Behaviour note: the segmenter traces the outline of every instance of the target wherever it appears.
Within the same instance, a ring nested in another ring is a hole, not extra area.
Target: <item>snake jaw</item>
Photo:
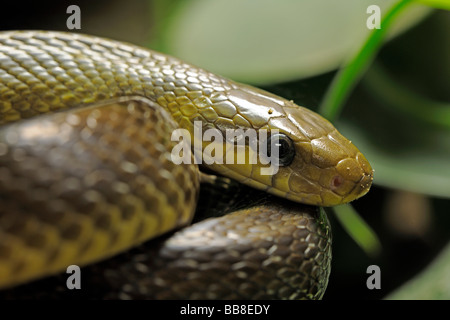
[[[374,171],[371,167],[369,163],[365,158],[365,157],[360,154],[357,160],[360,164],[363,172],[361,177],[359,181],[355,185],[354,189],[343,199],[343,204],[357,199],[367,194],[371,187],[373,180]]]

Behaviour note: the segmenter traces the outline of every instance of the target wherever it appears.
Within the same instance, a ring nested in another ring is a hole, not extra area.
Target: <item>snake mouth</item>
[[[372,184],[373,178],[373,171],[368,172],[370,173],[364,172],[360,179],[355,185],[351,192],[343,199],[343,203],[349,202],[357,199],[363,196],[368,193]]]

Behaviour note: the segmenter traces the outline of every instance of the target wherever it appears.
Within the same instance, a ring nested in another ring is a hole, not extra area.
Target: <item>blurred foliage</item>
[[[386,299],[393,300],[450,300],[450,274],[449,270],[450,262],[450,243],[443,251],[435,261],[415,278],[406,283],[406,284],[387,296]]]
[[[438,9],[450,10],[450,2],[447,0],[416,0],[416,2]]]
[[[377,5],[383,10],[389,8],[396,0],[357,0],[324,1],[308,0],[297,1],[287,0],[213,0],[192,0],[188,1],[172,0],[154,1],[154,17],[158,21],[156,35],[150,46],[227,77],[248,83],[264,85],[312,76],[335,69],[344,62],[349,55],[358,49],[370,30],[366,27],[367,9],[369,5]],[[390,37],[406,29],[428,14],[429,10],[423,6],[415,6],[399,18],[391,28],[386,29]]]
[[[341,223],[344,228],[358,245],[370,256],[376,257],[380,254],[382,249],[380,241],[378,237],[374,231],[360,218],[358,214],[351,205],[339,205],[341,206],[334,207],[333,210],[336,215],[336,217]]]
[[[384,15],[380,23],[382,27],[378,29],[374,29],[369,35],[357,53],[339,70],[325,96],[318,111],[325,117],[332,121],[336,120],[347,98],[350,94],[354,87],[371,63],[374,57],[385,40],[386,35],[397,18],[412,2],[409,0],[402,0],[394,4]]]

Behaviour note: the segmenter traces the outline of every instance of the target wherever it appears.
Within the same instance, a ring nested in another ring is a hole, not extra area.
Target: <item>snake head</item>
[[[373,170],[364,155],[327,120],[311,110],[296,105],[292,102],[262,90],[242,85],[238,90],[230,90],[227,94],[228,98],[236,107],[239,114],[246,118],[253,128],[276,131],[279,139],[279,167],[272,176],[261,175],[261,165],[236,165],[223,170],[225,174],[246,184],[295,201],[311,205],[332,206],[349,202],[362,196],[368,192],[371,186],[373,178]]]
[[[280,177],[286,179],[289,187],[286,196],[291,199],[314,205],[332,206],[350,202],[366,194],[370,189],[373,179],[373,170],[365,156],[327,120],[311,110],[297,106],[290,102],[285,108],[288,117],[284,119],[285,133],[292,141],[292,145],[295,155],[289,166],[280,167]],[[279,127],[284,126],[279,122]]]

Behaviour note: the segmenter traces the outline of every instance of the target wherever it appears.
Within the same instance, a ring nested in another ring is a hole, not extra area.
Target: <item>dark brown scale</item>
[[[203,220],[174,234],[147,243],[109,260],[83,269],[83,290],[65,290],[66,275],[43,280],[2,293],[0,298],[13,299],[39,298],[44,299],[110,299],[319,299],[323,296],[329,277],[331,258],[331,231],[329,223],[323,211],[316,207],[297,204],[247,188],[232,181],[224,181],[201,190],[200,203],[220,192],[218,213],[207,204],[199,207],[197,216],[205,215],[204,209],[222,217]],[[259,225],[263,222],[267,228],[250,235],[252,240],[247,241],[250,231],[242,226],[249,225]],[[233,199],[233,194],[224,192],[228,187],[244,195],[242,199]],[[293,232],[279,236],[280,230],[293,228]],[[215,231],[220,235],[212,239],[210,234]],[[238,233],[239,237],[229,236]]]

